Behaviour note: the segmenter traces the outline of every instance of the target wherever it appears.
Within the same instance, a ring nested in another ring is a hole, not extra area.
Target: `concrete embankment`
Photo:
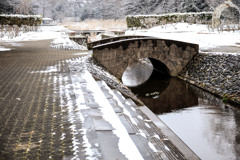
[[[179,79],[180,78],[188,82],[206,90],[221,97],[224,101],[228,101],[233,102],[240,105],[240,54],[223,53],[217,52],[219,53],[207,53],[200,53],[194,57],[192,61],[185,67],[179,75]]]

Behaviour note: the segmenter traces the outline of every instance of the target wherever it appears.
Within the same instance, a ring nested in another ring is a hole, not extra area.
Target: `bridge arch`
[[[230,8],[231,9],[235,9],[238,13],[238,24],[240,24],[240,10],[238,6],[234,4],[233,4],[231,0],[226,0],[225,3],[222,4],[217,7],[214,11],[212,18],[212,28],[216,28],[220,26],[221,24],[221,16],[222,14],[225,10]]]
[[[154,69],[155,70],[156,70],[161,73],[161,74],[166,76],[170,76],[170,70],[169,69],[165,64],[158,60],[150,57],[147,59],[149,59]]]
[[[135,38],[117,41],[100,45],[93,47],[93,58],[101,65],[107,69],[107,70],[118,78],[121,79],[122,76],[127,67],[135,63],[140,59],[145,58],[155,59],[159,61],[164,65],[166,70],[169,71],[169,76],[177,76],[180,71],[190,62],[194,55],[198,53],[198,45],[184,42],[162,39],[151,37],[145,37],[143,38]]]

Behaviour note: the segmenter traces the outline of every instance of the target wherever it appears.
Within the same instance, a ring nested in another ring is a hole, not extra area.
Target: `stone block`
[[[184,67],[180,64],[177,64],[177,67],[176,65],[175,69],[178,74],[182,69]]]
[[[119,57],[115,59],[117,59],[117,63],[118,61],[119,63],[123,61],[123,57]]]
[[[109,48],[104,48],[104,49],[100,51],[103,53],[108,53],[109,52]]]
[[[178,46],[177,48],[176,44],[172,44],[170,47],[169,55],[174,56],[176,56],[178,51]]]
[[[129,48],[122,52],[123,54],[124,55],[126,56],[131,55],[132,51],[133,50]]]
[[[118,54],[117,53],[118,50],[114,50],[112,51],[112,55],[111,59],[116,59]]]
[[[135,43],[129,43],[131,44],[131,48],[139,48],[138,41],[133,42]]]
[[[140,51],[138,52],[142,55],[139,57],[144,58],[148,57],[148,52],[144,51]]]
[[[154,44],[153,44],[152,40],[147,40],[146,45],[149,47],[153,47]]]
[[[190,52],[186,50],[186,51],[183,52],[183,57],[184,59],[188,59],[192,56],[190,56],[191,53]]]
[[[163,48],[162,53],[166,55],[169,55],[170,54],[170,50],[167,46]]]
[[[154,48],[153,46],[153,51],[162,51],[163,50],[161,46],[161,48],[157,46],[155,46]]]
[[[145,51],[143,52],[147,51],[147,48],[145,47],[140,47],[139,50],[141,51]]]
[[[167,47],[166,43],[162,40],[157,40],[157,45],[160,49],[161,48]]]
[[[143,48],[141,47],[145,48],[148,47],[147,43],[143,40],[140,40],[141,46],[139,47]]]
[[[177,60],[176,58],[176,63],[179,65],[183,64],[183,63],[182,59],[178,58]]]
[[[176,54],[176,57],[181,58],[183,57],[183,52],[182,48],[178,48],[178,50]]]
[[[147,49],[146,50],[150,52],[153,51],[153,46],[149,46],[145,48]]]

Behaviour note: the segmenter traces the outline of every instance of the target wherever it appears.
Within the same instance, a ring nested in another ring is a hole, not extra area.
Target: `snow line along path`
[[[83,83],[80,83],[73,80],[73,83],[74,91],[77,95],[76,96],[78,105],[80,106],[79,110],[80,109],[83,126],[86,126],[85,122],[84,111],[85,113],[87,108],[88,109],[90,108],[83,104],[87,104],[83,98],[83,94],[80,88],[81,88],[82,85],[86,86],[87,90],[90,91],[94,98],[94,101],[100,106],[99,108],[101,111],[102,116],[105,121],[110,123],[110,124],[113,128],[112,133],[118,137],[118,146],[119,150],[127,159],[132,160],[143,160],[142,156],[130,137],[126,129],[121,122],[114,111],[114,110],[104,95],[104,94],[99,87],[97,83],[93,78],[89,71],[83,67],[83,68],[80,72],[80,76]],[[95,144],[91,144],[90,140],[88,135],[84,135],[86,149],[87,159],[93,159],[97,158],[98,155],[99,157],[99,153],[96,153],[96,152],[98,145]],[[87,134],[89,128],[83,128],[85,134]],[[82,109],[81,106],[82,106],[84,107]]]

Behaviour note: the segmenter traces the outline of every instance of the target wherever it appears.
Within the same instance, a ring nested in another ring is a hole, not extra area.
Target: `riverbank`
[[[240,103],[240,78],[239,80],[240,74],[240,55],[235,53],[209,52],[203,52],[205,53],[200,53],[194,57],[192,61],[182,70],[178,77],[181,79],[218,96],[225,102],[233,103],[239,105]]]

